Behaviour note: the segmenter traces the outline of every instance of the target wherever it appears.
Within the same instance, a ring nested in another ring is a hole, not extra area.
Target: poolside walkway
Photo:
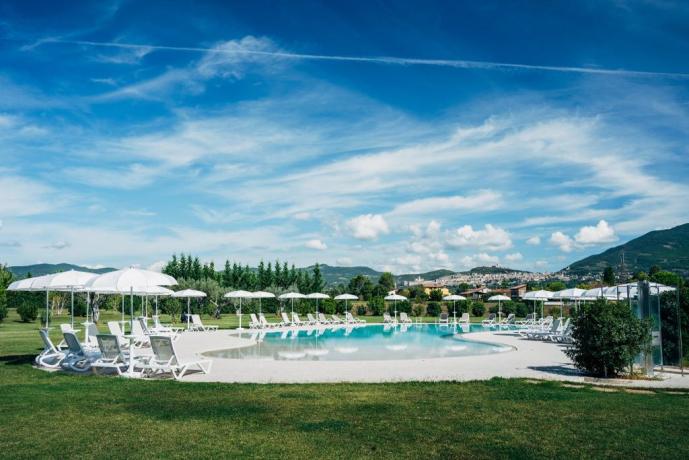
[[[214,358],[212,372],[206,375],[194,373],[183,379],[187,381],[234,382],[251,383],[307,383],[433,381],[457,381],[486,380],[496,377],[552,380],[594,384],[629,386],[643,388],[689,388],[689,375],[684,377],[677,374],[662,374],[658,380],[595,379],[581,375],[564,354],[562,345],[523,339],[511,332],[478,332],[463,334],[462,338],[494,343],[514,347],[516,350],[489,355],[423,359],[378,361],[277,361],[268,359],[256,360],[247,359],[241,360]],[[207,351],[246,346],[250,346],[253,342],[246,338],[240,338],[235,331],[222,330],[215,332],[185,333],[178,342],[177,347],[181,355],[189,358],[196,357]]]

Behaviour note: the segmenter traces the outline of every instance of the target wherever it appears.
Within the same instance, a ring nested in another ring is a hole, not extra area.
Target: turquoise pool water
[[[256,345],[235,349],[220,350],[204,353],[209,357],[233,359],[299,360],[324,361],[395,360],[451,357],[493,354],[512,350],[511,347],[463,339],[461,333],[485,330],[479,325],[457,327],[432,324],[390,326],[376,325],[361,327],[341,327],[304,330],[290,330],[271,332],[244,332],[242,337],[251,337],[257,340]]]

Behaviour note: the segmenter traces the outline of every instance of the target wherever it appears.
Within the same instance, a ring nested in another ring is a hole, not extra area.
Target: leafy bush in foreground
[[[23,301],[17,308],[17,312],[23,322],[32,322],[36,320],[38,315],[38,309],[37,305],[33,302],[29,301]]]
[[[584,304],[574,316],[572,334],[573,346],[564,352],[573,360],[576,367],[596,376],[611,377],[619,375],[626,370],[631,372],[635,358],[641,353],[647,351],[650,344],[650,324],[648,320],[641,320],[635,316],[627,304],[600,300],[591,304]]]
[[[485,312],[485,307],[483,303],[478,302],[474,302],[471,307],[471,314],[474,316],[483,316]]]

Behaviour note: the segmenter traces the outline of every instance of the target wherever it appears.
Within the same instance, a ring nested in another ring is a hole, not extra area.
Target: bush
[[[436,301],[438,302],[442,301],[443,297],[443,293],[442,290],[438,289],[434,289],[430,291],[429,299],[432,301]]]
[[[332,314],[336,313],[336,301],[335,301],[331,299],[325,299],[320,305],[319,311],[321,311],[324,313],[328,314]]]
[[[382,315],[385,310],[385,300],[381,297],[375,297],[369,301],[368,305],[372,315],[377,316]]]
[[[38,314],[38,308],[35,302],[28,301],[24,300],[17,308],[17,312],[23,322],[33,322],[37,320]]]
[[[7,308],[4,302],[0,301],[0,322],[2,322],[7,316]]]
[[[176,322],[182,311],[182,304],[178,298],[170,297],[163,299],[159,305],[160,309],[163,313],[171,315],[172,322]]]
[[[485,307],[483,303],[478,302],[474,302],[471,307],[471,315],[480,317],[484,315],[485,311]]]
[[[432,316],[434,317],[439,315],[441,310],[441,305],[437,302],[429,302],[427,305],[426,309],[426,313],[428,316]]]
[[[515,313],[515,316],[520,317],[526,317],[529,312],[529,308],[528,307],[525,303],[519,302],[513,302],[514,309],[513,313]]]
[[[554,306],[550,308],[550,310],[549,314],[554,317],[559,316],[560,316],[561,312],[561,308],[556,306]]]
[[[572,347],[564,351],[573,361],[576,367],[596,376],[610,377],[617,376],[627,369],[631,372],[635,358],[641,353],[648,351],[650,343],[650,321],[636,318],[627,304],[615,302],[606,302],[601,300],[590,304],[583,304],[574,316],[572,333],[573,343]]]
[[[412,310],[412,307],[410,302],[406,301],[401,301],[403,302],[397,302],[396,308],[398,313],[400,312],[404,312],[408,314],[410,314]],[[392,308],[394,311],[394,305]]]
[[[366,305],[362,303],[363,304],[358,305],[356,311],[358,316],[362,316],[366,315],[367,311],[367,309]]]
[[[423,316],[424,310],[424,309],[423,305],[416,303],[412,306],[412,315],[416,317],[418,317]]]

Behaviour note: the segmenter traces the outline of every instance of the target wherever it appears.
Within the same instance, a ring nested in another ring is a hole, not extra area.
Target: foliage
[[[412,315],[416,317],[419,317],[423,316],[425,310],[423,305],[419,303],[414,303],[412,307]]]
[[[657,271],[650,276],[650,281],[670,286],[680,286],[682,283],[682,278],[677,274],[672,272],[666,271]]]
[[[611,286],[616,284],[616,280],[615,273],[612,267],[608,265],[609,266],[606,266],[603,272],[602,279],[603,283],[608,286]]]
[[[546,289],[550,291],[555,292],[560,291],[566,289],[566,284],[562,281],[552,281],[546,285]]]
[[[6,290],[9,285],[12,281],[13,276],[11,272],[8,270],[6,265],[0,264],[0,322],[2,322],[7,315],[7,301]]]
[[[22,322],[33,322],[37,320],[38,314],[38,308],[36,303],[28,300],[24,299],[17,308],[17,312],[21,318]]]
[[[472,316],[476,316],[480,317],[484,315],[485,311],[485,306],[483,303],[479,302],[472,302],[471,307],[471,312]]]
[[[428,302],[427,306],[426,307],[426,313],[428,316],[432,316],[434,317],[439,315],[441,311],[441,307],[440,303],[431,301],[433,302]]]
[[[413,313],[412,312],[412,306],[410,302],[408,301],[397,301],[396,306],[397,312],[403,312],[409,314]]]
[[[689,358],[689,288],[683,287],[677,292],[667,292],[662,294],[660,299],[661,311],[661,328],[663,359],[664,363],[670,365],[678,365],[680,360],[679,337],[681,332],[682,342],[683,359]],[[679,310],[677,307],[679,293]]]
[[[637,318],[625,302],[607,302],[600,300],[595,302],[582,305],[574,315],[572,332],[573,346],[564,352],[571,358],[577,367],[593,375],[608,377],[616,376],[627,370],[631,372],[634,359],[641,353],[647,351],[650,341],[650,324],[648,320],[642,320]]]
[[[389,272],[384,272],[380,277],[377,284],[384,288],[386,294],[391,291],[395,289],[395,280],[393,275]]]
[[[409,297],[410,299],[414,299],[416,301],[420,301],[422,302],[427,300],[428,299],[428,295],[425,291],[422,285],[416,285],[409,288]]]
[[[368,302],[368,306],[370,311],[372,315],[377,316],[382,315],[386,308],[384,299],[381,297],[374,297]]]
[[[443,293],[442,290],[438,289],[433,289],[432,291],[431,289],[429,296],[429,300],[438,302],[442,301],[443,297]]]
[[[319,310],[320,311],[327,314],[332,314],[336,313],[336,303],[337,302],[332,299],[325,299],[320,303]]]
[[[362,316],[366,315],[367,311],[366,305],[362,303],[358,305],[356,310],[358,316]]]
[[[348,290],[350,294],[357,295],[361,300],[369,301],[372,297],[373,288],[373,284],[368,276],[361,275],[357,275],[351,279],[348,285]]]
[[[179,319],[183,309],[181,300],[179,298],[169,297],[161,300],[159,305],[162,312],[170,315],[173,323],[174,323]],[[185,309],[186,307],[186,300],[185,302]]]

